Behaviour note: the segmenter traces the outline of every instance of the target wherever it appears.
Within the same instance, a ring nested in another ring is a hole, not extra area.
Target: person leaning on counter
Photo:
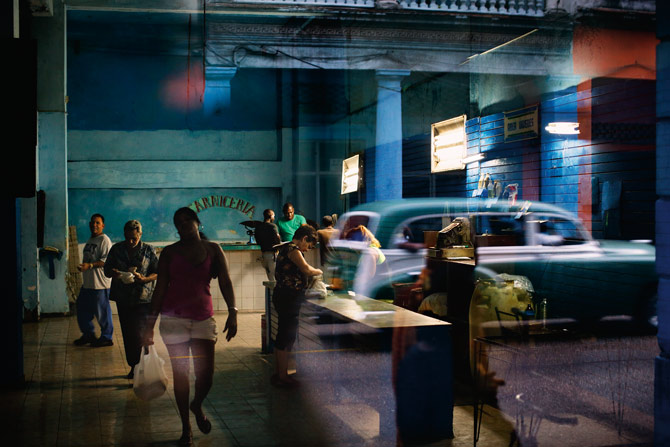
[[[316,230],[308,225],[304,225],[297,229],[291,241],[280,245],[276,263],[276,285],[273,291],[272,301],[278,316],[277,332],[275,342],[275,372],[271,378],[272,385],[279,387],[293,387],[298,385],[297,381],[288,375],[288,357],[296,338],[299,323],[298,318],[305,291],[308,286],[308,278],[324,274],[321,270],[311,267],[304,258],[303,254],[314,247],[317,239]]]
[[[275,281],[275,273],[276,249],[273,247],[281,242],[277,227],[274,223],[275,212],[271,209],[267,209],[263,211],[264,221],[255,227],[255,238],[261,249],[261,262],[266,272],[268,281]]]
[[[320,253],[320,261],[321,265],[324,265],[331,251],[329,247],[330,239],[337,238],[339,234],[339,230],[334,228],[334,222],[333,217],[329,215],[325,215],[322,219],[322,228],[317,231]]]

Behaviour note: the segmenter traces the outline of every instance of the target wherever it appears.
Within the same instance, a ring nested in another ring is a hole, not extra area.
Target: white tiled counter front
[[[236,247],[232,249],[222,244],[227,261],[236,298],[236,307],[242,311],[263,311],[265,307],[265,289],[262,282],[267,280],[266,273],[260,262],[261,252],[257,245],[246,247]],[[218,280],[214,279],[210,286],[215,310],[226,310],[227,306],[219,289]]]
[[[265,288],[262,283],[268,279],[263,267],[260,262],[261,252],[257,245],[246,246],[221,244],[229,266],[231,278],[236,298],[236,305],[240,311],[265,311]],[[218,285],[218,280],[213,280],[210,286],[215,310],[226,310],[227,306],[224,300]],[[318,249],[313,249],[305,255],[306,261],[314,267],[319,267]]]
[[[266,273],[260,262],[261,252],[258,245],[248,245],[247,244],[221,244],[229,266],[231,278],[236,298],[236,307],[242,311],[265,311],[265,288],[262,283],[267,280]],[[218,280],[212,280],[210,287],[215,310],[226,310],[227,306],[224,300],[218,285]],[[318,249],[313,249],[305,255],[307,262],[314,267],[319,267],[319,260]],[[157,249],[158,254],[167,243],[149,243]],[[80,258],[81,260],[84,244],[79,244]],[[115,303],[112,303],[113,313],[117,314]]]

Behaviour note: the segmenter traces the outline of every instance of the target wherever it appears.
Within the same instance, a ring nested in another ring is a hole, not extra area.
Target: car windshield
[[[523,224],[523,219],[521,216],[501,214],[481,214],[475,219],[476,223],[476,232],[479,237],[477,239],[479,246],[490,246],[494,245],[501,246],[517,246],[525,244],[525,238]]]
[[[407,247],[407,244],[413,244],[422,245],[427,247],[433,245],[438,232],[450,224],[452,220],[450,217],[442,215],[433,215],[431,216],[425,216],[407,221],[398,227],[394,233],[393,238],[393,245],[396,247]]]
[[[374,213],[348,213],[341,218],[337,226],[340,231],[339,236],[340,239],[346,239],[351,230],[361,226],[365,226],[368,230],[373,231],[375,224],[375,217]]]
[[[571,245],[580,244],[589,241],[590,239],[584,229],[579,226],[577,222],[564,218],[566,217],[551,215],[534,215],[528,217],[528,223],[535,228],[534,234],[535,236],[534,245]]]

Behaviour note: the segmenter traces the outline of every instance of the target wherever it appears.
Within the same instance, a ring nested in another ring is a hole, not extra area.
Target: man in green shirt
[[[295,232],[301,225],[306,224],[306,220],[303,216],[295,214],[293,205],[288,202],[284,204],[282,209],[283,213],[283,217],[279,218],[276,222],[281,240],[283,242],[291,241]]]

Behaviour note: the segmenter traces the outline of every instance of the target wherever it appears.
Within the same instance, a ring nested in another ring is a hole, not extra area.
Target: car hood
[[[599,246],[603,249],[606,254],[615,254],[625,256],[645,256],[655,258],[656,248],[649,243],[641,242],[636,242],[613,240],[598,240]]]

